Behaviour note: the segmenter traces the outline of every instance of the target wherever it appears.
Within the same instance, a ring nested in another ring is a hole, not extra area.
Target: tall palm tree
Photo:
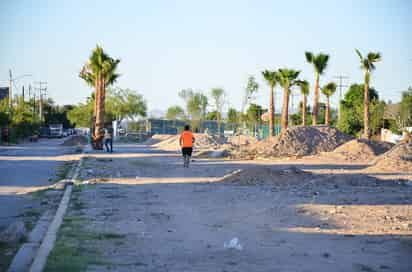
[[[314,55],[313,53],[309,52],[305,52],[305,54],[307,62],[313,65],[315,72],[314,96],[313,108],[312,113],[312,124],[315,125],[317,124],[318,113],[319,109],[319,83],[320,77],[324,72],[327,66],[329,58],[329,55],[321,53],[317,54],[319,55]]]
[[[86,83],[95,88],[94,122],[93,141],[93,147],[97,149],[103,149],[103,144],[102,142],[104,134],[103,130],[104,126],[105,102],[106,88],[115,82],[119,76],[116,72],[117,66],[120,60],[111,58],[98,44],[93,51],[87,63],[83,67],[79,75]]]
[[[306,126],[307,124],[306,116],[307,104],[307,97],[309,94],[310,89],[309,82],[305,80],[298,82],[298,85],[300,88],[301,93],[303,97],[302,102],[302,110],[301,108],[302,114],[302,126]]]
[[[336,83],[332,82],[330,82],[321,89],[322,93],[326,96],[327,100],[325,116],[325,125],[329,125],[330,121],[330,98],[336,91],[337,87]]]
[[[299,82],[297,79],[300,73],[300,71],[284,68],[286,69],[279,69],[276,75],[278,83],[279,83],[284,90],[283,99],[282,111],[281,120],[281,127],[283,133],[287,128],[288,126],[288,118],[289,102],[290,88],[293,86],[298,84]]]
[[[377,52],[369,52],[366,57],[365,59],[357,48],[355,50],[358,55],[360,59],[361,65],[361,69],[365,70],[364,71],[364,136],[366,139],[370,139],[371,135],[370,136],[369,117],[369,88],[371,72],[376,68],[374,64],[375,63],[380,61],[381,59],[381,54]]]
[[[274,136],[274,123],[275,115],[274,96],[274,89],[277,83],[277,80],[276,71],[275,71],[266,70],[261,73],[268,84],[270,88],[270,93],[269,112],[269,136]]]

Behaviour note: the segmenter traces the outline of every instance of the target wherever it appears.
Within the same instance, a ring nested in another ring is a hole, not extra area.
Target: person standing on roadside
[[[106,148],[106,152],[108,152],[112,153],[113,151],[113,130],[110,126],[109,128],[105,128],[104,133],[104,143]]]
[[[188,168],[189,166],[190,160],[192,153],[193,149],[193,145],[195,141],[195,139],[192,132],[191,133],[190,127],[189,125],[185,125],[184,130],[181,135],[179,141],[182,151],[182,153],[184,161],[184,168]]]

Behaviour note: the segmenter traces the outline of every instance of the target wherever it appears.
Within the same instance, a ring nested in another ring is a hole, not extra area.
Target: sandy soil
[[[77,239],[76,247],[82,251],[82,258],[87,271],[412,271],[412,187],[409,179],[412,173],[365,173],[363,169],[367,166],[334,161],[317,161],[316,157],[297,160],[259,161],[196,160],[188,170],[183,168],[178,154],[129,145],[118,147],[117,152],[111,155],[102,154],[86,159],[81,175],[83,182],[89,184],[80,186],[74,191],[72,203],[66,218],[80,218],[83,231],[116,234],[117,239]],[[224,243],[238,237],[242,250],[225,248]],[[98,252],[98,261],[84,261],[89,252]],[[67,233],[57,239],[61,244],[73,235]],[[76,264],[76,256],[66,256],[65,260]],[[58,247],[52,256],[58,256]],[[66,226],[69,231],[74,228]]]

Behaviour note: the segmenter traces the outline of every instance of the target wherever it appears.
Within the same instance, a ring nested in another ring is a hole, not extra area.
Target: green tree
[[[370,100],[368,96],[369,96],[369,88],[371,73],[375,68],[375,63],[380,61],[381,57],[380,53],[369,52],[366,57],[365,59],[357,48],[355,50],[358,55],[360,59],[361,65],[361,69],[365,70],[364,71],[364,106],[364,132],[363,136],[367,139],[370,139],[371,135],[370,126],[370,122],[369,118],[370,118],[369,104]]]
[[[96,149],[103,149],[103,143],[102,143],[104,131],[103,132],[104,124],[105,106],[106,88],[116,82],[116,81],[119,76],[116,72],[118,64],[121,60],[112,58],[99,46],[97,45],[93,51],[87,63],[83,67],[79,75],[87,84],[95,88],[95,94],[94,117],[95,121],[93,133],[93,147]]]
[[[307,122],[307,97],[309,94],[309,90],[310,90],[309,86],[309,82],[305,80],[298,82],[298,86],[300,87],[300,91],[302,95],[302,101],[299,108],[301,109],[301,114],[302,126],[306,126]]]
[[[249,128],[256,124],[257,125],[259,125],[261,122],[261,116],[268,111],[267,110],[267,109],[262,108],[262,106],[257,104],[251,103],[249,106],[249,107],[246,112],[246,118]]]
[[[401,125],[400,129],[404,129],[403,128],[408,126],[412,126],[412,87],[409,87],[407,91],[402,92],[402,96],[400,108],[400,125]]]
[[[133,90],[129,89],[123,89],[118,87],[108,89],[108,93],[106,105],[110,113],[114,116],[114,120],[119,124],[123,120],[126,118],[133,120],[138,116],[145,117],[147,113],[147,107],[146,102],[140,94]]]
[[[227,119],[228,123],[232,124],[236,124],[238,122],[240,113],[234,108],[229,108],[228,111],[228,115]]]
[[[336,83],[332,82],[331,82],[327,84],[321,89],[322,93],[326,96],[327,103],[326,104],[325,121],[325,125],[329,125],[330,123],[330,98],[336,91],[337,87]]]
[[[315,72],[314,96],[312,115],[312,123],[313,125],[317,125],[318,121],[319,107],[319,96],[320,98],[319,89],[319,85],[320,77],[325,71],[328,64],[329,59],[329,55],[321,53],[317,54],[319,55],[314,55],[313,53],[309,52],[305,52],[305,56],[308,63],[313,65]]]
[[[299,81],[297,79],[300,73],[300,71],[289,69],[283,68],[285,69],[279,69],[276,75],[278,83],[284,90],[282,107],[281,122],[281,127],[283,133],[288,127],[289,111],[289,104],[290,88],[295,85],[299,84]]]
[[[253,97],[257,92],[259,88],[259,86],[257,82],[256,81],[254,76],[249,76],[245,90],[245,96],[242,103],[242,107],[241,111],[243,114],[246,107],[253,98]]]
[[[223,107],[225,102],[225,91],[221,88],[213,88],[211,91],[211,97],[213,101],[213,105],[217,114],[217,127],[218,133],[220,136],[221,130],[221,123]]]
[[[218,112],[216,111],[209,111],[206,116],[206,120],[217,120],[218,118]]]
[[[93,108],[94,104],[95,103],[88,101],[92,99],[89,98],[88,99],[87,103],[80,103],[73,107],[67,114],[68,118],[72,124],[76,127],[84,127],[89,128],[91,125],[93,117]]]
[[[105,100],[106,106],[105,105],[106,110],[104,123],[109,123],[113,121],[120,122],[127,117],[128,118],[133,119],[137,116],[146,116],[147,107],[145,101],[142,96],[133,90],[117,88],[115,89],[109,89]],[[90,127],[92,124],[93,114],[93,110],[95,103],[95,97],[93,92],[91,97],[87,98],[86,103],[80,103],[67,112],[68,119],[77,127]]]
[[[184,118],[184,111],[182,107],[175,105],[177,106],[172,106],[168,108],[166,114],[166,118],[171,120],[182,119]]]
[[[349,88],[345,95],[343,101],[342,99],[340,103],[341,117],[338,123],[338,128],[344,132],[348,134],[355,135],[359,134],[363,128],[363,113],[364,109],[363,105],[364,91],[364,84],[352,84]],[[368,96],[372,104],[376,104],[379,103],[379,98],[377,93],[375,89],[369,87],[369,92]],[[382,116],[380,116],[376,113],[374,111],[371,115],[377,120],[382,120]],[[375,132],[378,128],[378,126],[373,128]],[[376,121],[375,124],[382,123],[378,121]]]
[[[201,116],[202,120],[205,120],[207,112],[208,102],[208,97],[205,95],[201,93],[200,96],[200,102],[201,112]]]
[[[262,72],[263,77],[266,81],[270,88],[269,115],[269,134],[270,136],[274,136],[274,130],[275,110],[274,93],[274,89],[277,83],[277,80],[276,71],[272,71],[266,70]]]

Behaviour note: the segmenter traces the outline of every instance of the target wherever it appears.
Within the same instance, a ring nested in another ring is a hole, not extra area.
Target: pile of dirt
[[[345,143],[338,147],[332,152],[324,153],[323,155],[328,157],[332,157],[345,160],[352,161],[369,161],[373,160],[378,156],[388,151],[393,147],[392,143],[383,142],[379,142],[365,139],[355,139]]]
[[[163,134],[155,134],[150,138],[143,142],[142,144],[149,145],[154,145],[163,141],[167,140],[176,136],[177,135]]]
[[[412,143],[410,142],[408,143],[401,143],[396,145],[391,149],[389,151],[378,157],[374,165],[368,168],[367,170],[380,172],[381,171],[391,171],[389,172],[399,171],[408,173],[412,173]]]
[[[194,134],[195,140],[194,149],[197,150],[208,150],[217,149],[226,141],[218,136],[217,136],[205,134]],[[173,136],[153,145],[153,147],[155,147],[159,149],[170,151],[172,151],[180,149],[179,143],[180,135],[173,135]]]
[[[226,138],[226,142],[229,144],[234,145],[232,146],[245,145],[256,144],[258,141],[255,137],[244,135],[240,135],[236,136],[229,136]]]
[[[72,136],[68,139],[64,141],[61,145],[64,146],[69,146],[86,145],[88,142],[86,136],[80,135],[75,135],[73,136]]]
[[[242,156],[258,158],[282,157],[297,156],[304,156],[320,154],[322,152],[328,152],[332,151],[342,144],[352,139],[352,137],[343,133],[336,128],[325,126],[298,126],[289,128],[282,134],[276,137],[268,138],[250,146],[248,149],[242,152]]]
[[[224,177],[221,182],[238,185],[283,185],[287,186],[299,184],[309,181],[313,179],[313,175],[311,173],[303,171],[295,167],[290,167],[286,169],[279,169],[275,167],[265,166],[255,166],[244,169],[238,170]]]

